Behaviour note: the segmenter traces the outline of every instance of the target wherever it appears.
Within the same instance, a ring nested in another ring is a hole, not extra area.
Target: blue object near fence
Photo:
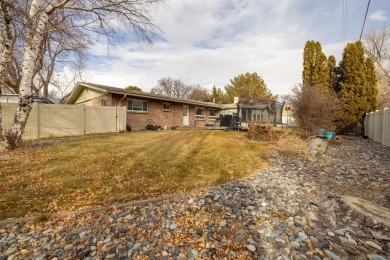
[[[335,138],[335,132],[324,132],[324,136],[325,136],[327,140],[331,140],[334,136]]]

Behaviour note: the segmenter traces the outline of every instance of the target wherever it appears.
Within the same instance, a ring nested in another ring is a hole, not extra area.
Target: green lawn
[[[213,131],[185,130],[179,131],[134,132],[117,134],[88,135],[74,138],[69,141],[52,144],[44,147],[22,148],[12,151],[2,151],[0,157],[0,189],[2,193],[0,197],[0,219],[30,215],[37,215],[60,211],[87,208],[156,197],[163,195],[178,193],[221,184],[253,174],[255,170],[264,167],[266,156],[270,149],[266,143],[246,140],[245,133]]]

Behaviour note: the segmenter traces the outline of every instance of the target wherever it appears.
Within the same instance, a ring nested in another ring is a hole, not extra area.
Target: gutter
[[[149,93],[142,92],[140,93],[130,93],[124,95],[129,95],[141,98],[149,98],[155,100],[163,101],[168,102],[173,102],[187,104],[192,105],[203,106],[207,107],[220,108],[220,104],[202,102],[196,101],[192,101],[183,99],[179,99],[170,97],[162,97],[154,95],[148,95]],[[118,94],[123,94],[123,92],[115,91],[108,90],[109,93]]]

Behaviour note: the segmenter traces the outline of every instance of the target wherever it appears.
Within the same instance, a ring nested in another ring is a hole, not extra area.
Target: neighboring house
[[[18,103],[19,101],[19,94],[2,94],[4,95],[0,95],[0,102],[5,103]],[[48,104],[59,104],[59,102],[55,99],[51,98],[34,96],[33,99],[34,102]]]
[[[284,107],[282,115],[282,121],[284,125],[290,126],[294,124],[294,120],[292,112],[292,108],[291,105],[287,104]]]
[[[146,127],[152,120],[156,125],[171,127],[202,127],[214,123],[219,116],[219,112],[221,108],[221,104],[210,103],[172,97],[137,91],[135,91],[89,83],[77,83],[77,84],[65,104],[79,104],[99,106],[127,106],[127,121],[131,126],[132,130],[140,130]]]

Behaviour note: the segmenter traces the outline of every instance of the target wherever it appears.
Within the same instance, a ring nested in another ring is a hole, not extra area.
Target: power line
[[[343,5],[342,22],[342,49],[344,48],[346,39],[347,29],[347,8],[348,10],[347,0],[343,0]]]
[[[368,3],[365,15],[363,24],[361,32],[359,39],[360,42],[361,40],[362,35],[364,28],[365,24],[367,15],[369,8],[371,0],[369,0]]]

